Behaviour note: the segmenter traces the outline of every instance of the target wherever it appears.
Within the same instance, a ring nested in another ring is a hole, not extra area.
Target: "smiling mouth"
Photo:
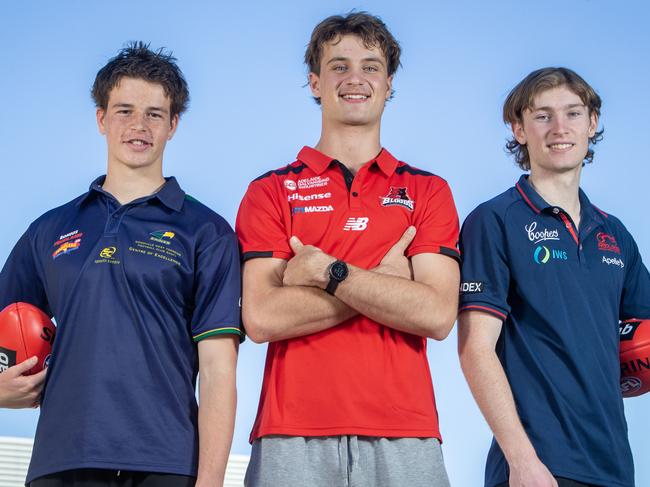
[[[151,143],[145,140],[141,139],[130,139],[125,141],[126,144],[136,147],[141,148],[147,147],[152,145]]]
[[[554,144],[550,144],[546,146],[553,150],[566,150],[571,148],[575,146],[575,144],[573,143],[556,143]]]
[[[345,100],[354,101],[364,101],[368,99],[370,95],[360,94],[344,94],[340,96]]]

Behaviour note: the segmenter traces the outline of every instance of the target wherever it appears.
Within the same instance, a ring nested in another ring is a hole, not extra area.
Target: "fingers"
[[[38,360],[36,356],[34,356],[14,366],[7,370],[7,372],[12,371],[16,377],[17,376],[22,375],[36,365]]]
[[[42,388],[43,383],[44,383],[47,371],[47,369],[43,369],[37,373],[30,376],[28,376],[30,380],[32,387],[37,387]]]
[[[290,246],[294,253],[297,254],[304,246],[304,245],[297,236],[292,236],[289,241]]]
[[[409,226],[397,242],[393,246],[389,251],[389,253],[397,253],[403,256],[407,248],[412,241],[416,233],[416,228],[413,226]]]

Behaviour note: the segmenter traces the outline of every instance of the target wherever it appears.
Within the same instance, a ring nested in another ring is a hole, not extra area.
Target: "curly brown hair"
[[[185,112],[189,103],[189,92],[187,83],[174,57],[163,48],[154,51],[150,49],[150,45],[143,42],[139,41],[130,43],[98,71],[91,91],[91,95],[97,108],[107,109],[110,91],[117,85],[123,77],[135,78],[162,85],[166,95],[170,98],[171,104],[170,110],[172,118]]]
[[[572,70],[564,67],[546,67],[532,72],[511,90],[504,103],[503,110],[503,117],[504,123],[511,125],[516,122],[523,123],[522,115],[524,110],[532,108],[534,99],[539,93],[556,87],[565,86],[579,97],[587,108],[590,116],[595,113],[599,118],[602,101],[600,97],[595,91],[585,80]],[[514,136],[506,142],[506,151],[514,155],[516,164],[523,170],[530,170],[530,161],[527,146],[520,144]],[[602,129],[589,138],[590,145],[583,163],[591,163],[595,154],[591,147],[603,138],[604,129]]]
[[[378,17],[362,11],[360,12],[351,12],[345,15],[335,15],[328,17],[322,21],[314,28],[304,56],[304,61],[310,72],[320,75],[320,66],[324,44],[334,41],[342,36],[351,34],[359,36],[367,48],[379,47],[386,59],[388,76],[392,76],[397,70],[400,65],[401,48],[398,42],[392,35],[383,21]],[[320,99],[315,98],[316,103],[320,104]]]

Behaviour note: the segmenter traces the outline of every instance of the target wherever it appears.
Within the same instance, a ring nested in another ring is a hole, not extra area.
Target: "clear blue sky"
[[[382,142],[398,158],[447,178],[454,193],[461,219],[479,203],[510,187],[521,173],[502,150],[508,131],[499,118],[502,102],[509,89],[531,70],[548,65],[569,66],[586,78],[603,97],[604,140],[596,147],[595,163],[584,170],[583,187],[597,206],[620,217],[636,238],[645,260],[650,262],[650,227],[646,213],[650,99],[647,95],[650,76],[650,12],[645,2],[600,0],[437,1],[311,2],[300,1],[186,2],[156,0],[99,2],[34,0],[27,2],[3,2],[0,8],[0,92],[2,96],[0,123],[0,206],[1,210],[0,261],[4,262],[12,246],[33,219],[45,211],[83,193],[92,179],[105,171],[105,143],[97,131],[89,90],[96,72],[128,40],[142,40],[173,49],[190,85],[191,105],[165,155],[165,175],[175,175],[185,190],[234,223],[237,207],[249,181],[265,171],[291,162],[302,145],[314,144],[319,138],[320,114],[307,89],[302,56],[313,25],[328,15],[362,8],[382,17],[403,47],[402,67],[395,77],[396,96],[385,109]],[[453,486],[481,486],[484,463],[491,435],[471,397],[458,365],[455,331],[444,343],[430,342],[429,353],[441,420],[445,458]],[[241,347],[238,373],[239,403],[233,453],[249,453],[247,438],[256,410],[266,348],[248,341]],[[650,467],[646,445],[650,432],[650,396],[625,401],[639,486],[650,485]],[[0,411],[0,435],[33,436],[37,411]]]

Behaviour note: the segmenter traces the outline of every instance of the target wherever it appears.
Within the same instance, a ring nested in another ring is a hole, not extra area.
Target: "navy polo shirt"
[[[240,269],[237,240],[227,221],[182,191],[174,178],[169,178],[157,193],[123,205],[101,188],[103,177],[93,182],[89,192],[35,220],[17,243],[0,274],[0,309],[17,300],[32,303],[55,317],[58,327],[45,387],[27,482],[47,474],[70,469],[89,468],[144,471],[188,475],[197,474],[198,439],[195,388],[198,366],[197,341],[210,335],[229,334],[240,336]]]
[[[619,319],[650,317],[650,277],[632,237],[619,220],[599,210],[590,203],[584,192],[580,191],[581,215],[580,228],[576,229],[568,214],[561,208],[551,206],[531,187],[525,175],[514,187],[478,207],[467,218],[461,231],[462,275],[460,309],[487,312],[505,321],[495,350],[508,378],[523,425],[540,459],[554,475],[610,487],[633,487],[634,471],[620,389],[619,338]],[[487,460],[485,486],[492,487],[508,479],[508,466],[498,444],[493,441]]]

